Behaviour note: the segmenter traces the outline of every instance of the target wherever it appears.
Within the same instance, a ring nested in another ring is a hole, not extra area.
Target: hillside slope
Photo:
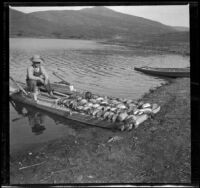
[[[167,26],[157,22],[143,18],[125,14],[119,13],[107,8],[101,7],[95,7],[93,8],[88,8],[80,10],[74,10],[52,11],[40,11],[27,14],[22,13],[15,11],[11,9],[10,14],[10,35],[12,36],[17,34],[23,36],[38,36],[42,36],[58,38],[74,38],[97,39],[127,39],[131,38],[132,40],[140,38],[148,38],[152,35],[158,35],[177,31],[173,27]]]
[[[49,37],[53,35],[53,32],[55,32],[55,27],[57,31],[58,30],[62,29],[60,28],[56,25],[53,23],[37,18],[32,16],[28,14],[23,13],[15,10],[10,9],[9,20],[9,26],[10,36],[28,37],[33,36],[40,37],[44,36]]]

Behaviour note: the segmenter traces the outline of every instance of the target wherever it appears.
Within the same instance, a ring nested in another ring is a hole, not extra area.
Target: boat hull
[[[54,83],[52,85],[54,90],[54,94],[55,98],[50,97],[47,93],[44,88],[40,88],[40,93],[37,98],[37,102],[33,100],[33,97],[28,96],[23,93],[24,92],[19,91],[19,89],[10,87],[10,98],[14,101],[16,101],[36,108],[65,118],[66,119],[78,122],[84,124],[88,125],[93,126],[110,129],[117,129],[122,131],[127,128],[127,127],[126,122],[120,121],[116,121],[114,122],[106,120],[105,121],[103,117],[96,117],[83,112],[77,111],[75,111],[63,105],[59,105],[58,99],[63,99],[60,95],[60,94],[64,95],[63,94],[58,92],[63,91],[66,95],[63,96],[67,98],[68,98],[70,94],[81,95],[82,95],[82,93],[71,91],[70,91],[68,87],[62,86],[60,89],[60,84]],[[147,120],[149,116],[146,114],[142,112],[141,112],[134,116],[134,125],[136,128],[140,124]],[[151,113],[155,114],[156,113],[161,109],[158,105],[157,109],[152,109]],[[23,89],[27,91],[26,84],[18,82],[23,88]],[[128,130],[133,129],[131,125],[128,129]]]
[[[22,103],[26,105],[29,105],[38,109],[46,111],[51,113],[65,118],[71,120],[79,122],[87,125],[99,127],[103,128],[114,129],[120,129],[121,123],[112,123],[104,120],[100,120],[92,116],[84,114],[79,113],[71,110],[63,106],[57,105],[56,103],[56,99],[48,99],[44,97],[39,97],[38,95],[38,102],[36,102],[31,98],[27,97],[24,95],[18,92],[19,93],[13,92],[15,93],[10,94],[10,98],[14,101],[16,101]]]
[[[190,77],[190,73],[189,69],[169,68],[158,68],[142,67],[134,67],[135,70],[138,71],[151,75],[165,77],[175,78],[184,77]]]

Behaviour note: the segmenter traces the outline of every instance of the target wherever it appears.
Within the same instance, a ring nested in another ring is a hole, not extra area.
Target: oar
[[[66,81],[55,72],[53,72],[53,76],[54,75],[61,80],[67,85],[72,85],[70,83]]]
[[[25,95],[28,95],[28,93],[24,90],[22,86],[20,86],[10,75],[9,77],[16,85]]]

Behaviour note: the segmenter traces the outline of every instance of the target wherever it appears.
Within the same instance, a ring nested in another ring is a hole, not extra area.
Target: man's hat
[[[40,55],[35,55],[29,59],[34,63],[43,63],[44,62],[43,58],[40,57]]]

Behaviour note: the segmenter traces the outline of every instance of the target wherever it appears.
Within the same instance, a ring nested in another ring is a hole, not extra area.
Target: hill
[[[10,9],[10,36],[40,36],[44,37],[65,38],[73,38],[96,39],[127,39],[131,38],[132,40],[140,38],[148,38],[152,35],[158,35],[177,31],[173,27],[167,26],[158,22],[139,17],[116,12],[110,9],[103,7],[95,7],[93,8],[87,8],[79,10],[48,11],[40,11],[26,14]]]
[[[54,30],[55,27],[57,31],[58,30],[61,28],[56,27],[58,26],[54,24],[40,19],[24,13],[10,9],[9,20],[9,26],[10,36],[25,37],[33,37],[31,36],[40,37],[50,37],[53,35],[48,31]]]
[[[87,8],[79,10],[45,11],[40,11],[27,14],[10,9],[10,37],[25,37],[48,38],[59,38],[90,39],[102,39],[108,43],[120,44],[131,47],[145,48],[161,51],[165,51],[187,55],[189,54],[189,29],[184,27],[173,27],[165,25],[155,21],[135,16],[120,13],[104,7],[95,7],[93,8]]]

